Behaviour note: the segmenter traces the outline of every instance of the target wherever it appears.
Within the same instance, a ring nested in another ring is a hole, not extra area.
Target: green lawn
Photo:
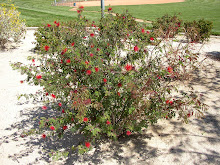
[[[197,20],[203,18],[207,20],[213,21],[214,24],[213,33],[220,35],[220,0],[187,0],[184,2],[180,3],[158,4],[141,5],[133,6],[113,6],[113,8],[114,12],[118,13],[122,13],[123,11],[127,10],[135,17],[140,19],[153,21],[154,20],[159,17],[163,16],[165,14],[170,14],[181,13],[180,17],[185,21],[188,20]],[[95,11],[99,10],[99,7],[89,7],[85,9],[88,10]]]
[[[152,21],[159,17],[163,16],[164,14],[168,14],[181,13],[181,17],[184,21],[189,20],[197,20],[201,18],[205,18],[207,20],[213,21],[214,25],[213,34],[217,34],[220,35],[220,0],[186,0],[185,2],[179,3],[162,4],[148,5],[126,6],[113,6],[114,13],[115,12],[121,13],[127,10],[135,17],[145,20],[149,20]],[[11,2],[18,6],[18,9],[21,13],[22,18],[26,19],[27,23],[27,26],[40,26],[44,23],[51,23],[55,20],[66,21],[74,19],[77,17],[77,12],[69,11],[70,7],[64,7],[52,6],[51,4],[54,0],[11,0]],[[84,14],[88,19],[98,21],[100,17],[100,13],[84,12]],[[100,11],[100,7],[86,7],[84,11]],[[106,5],[106,9],[108,8]]]
[[[57,6],[52,6],[51,3],[55,0],[11,0],[11,3],[14,3],[18,9],[21,13],[21,17],[26,20],[26,25],[29,26],[40,26],[47,23],[53,23],[55,19],[56,20],[61,21],[59,22],[69,21],[77,18],[78,15],[76,11],[70,11],[68,10],[72,8],[71,7]],[[96,13],[91,13],[90,11],[88,15],[87,13],[87,18],[91,20],[93,17],[96,21],[100,19],[100,14]],[[1,0],[1,2],[7,2],[7,0]]]

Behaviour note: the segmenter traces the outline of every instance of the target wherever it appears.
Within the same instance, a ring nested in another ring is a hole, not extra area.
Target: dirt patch
[[[110,6],[125,5],[134,5],[151,4],[158,4],[169,3],[184,2],[184,0],[137,0],[139,1],[135,0],[106,0],[108,1],[104,1],[105,6],[109,6],[110,4]],[[76,7],[81,6],[100,6],[101,4],[101,2],[99,1],[86,1],[82,2],[76,2]],[[62,3],[56,5],[63,6],[71,6],[73,7],[74,2],[70,2],[66,3]]]

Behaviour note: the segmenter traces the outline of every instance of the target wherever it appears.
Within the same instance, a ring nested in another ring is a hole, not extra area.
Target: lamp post
[[[104,11],[105,9],[104,0],[101,0],[101,17],[104,18]]]

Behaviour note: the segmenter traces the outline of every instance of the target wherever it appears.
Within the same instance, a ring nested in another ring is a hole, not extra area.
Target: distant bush
[[[211,34],[211,31],[213,27],[213,23],[211,21],[203,20],[205,19],[201,19],[198,21],[194,21],[196,20],[189,22],[185,22],[184,24],[185,36],[187,37],[188,41],[193,42],[197,42],[201,41],[203,42],[209,39]]]
[[[17,42],[24,36],[25,28],[26,30],[24,21],[19,18],[20,14],[16,9],[16,7],[12,4],[9,5],[9,6],[5,4],[1,4],[0,9],[0,46],[2,47],[10,40],[8,39],[13,39],[14,42]]]
[[[181,28],[182,21],[177,15],[171,16],[170,16],[166,14],[167,15],[162,16],[161,18],[157,18],[157,20],[152,23],[154,32],[158,37],[167,38],[174,37],[180,30],[180,26]]]

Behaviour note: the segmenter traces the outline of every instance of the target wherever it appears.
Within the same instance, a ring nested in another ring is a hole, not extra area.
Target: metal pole
[[[105,9],[104,0],[101,0],[101,17],[104,18],[104,11]]]
[[[56,7],[56,0],[54,0],[55,5]]]

